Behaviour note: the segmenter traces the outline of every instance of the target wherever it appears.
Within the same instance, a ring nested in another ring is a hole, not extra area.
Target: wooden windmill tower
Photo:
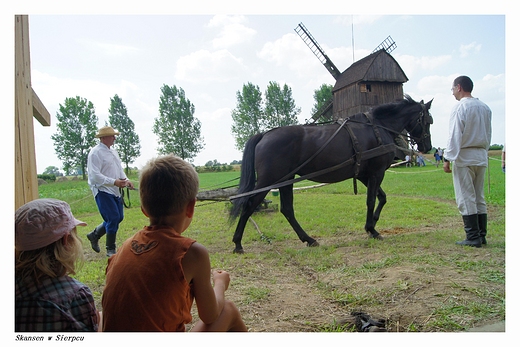
[[[357,113],[364,112],[377,105],[390,102],[403,98],[403,85],[408,79],[399,65],[390,54],[397,46],[389,35],[369,56],[355,62],[351,66],[341,73],[304,25],[301,23],[294,29],[334,78],[336,82],[333,88],[333,97],[319,110],[311,117],[314,121],[323,116],[333,119],[343,118]]]

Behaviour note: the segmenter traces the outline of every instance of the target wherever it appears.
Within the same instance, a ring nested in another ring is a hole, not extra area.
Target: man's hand
[[[130,187],[128,188],[133,189],[134,189],[134,186],[132,182],[126,179],[116,179],[114,185],[120,188]]]
[[[449,161],[445,161],[443,165],[443,169],[445,173],[451,173],[452,171],[450,167],[450,163]]]

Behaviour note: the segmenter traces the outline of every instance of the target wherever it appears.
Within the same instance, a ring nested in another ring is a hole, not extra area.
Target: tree
[[[195,108],[193,104],[186,98],[184,90],[175,86],[171,87],[167,85],[163,85],[159,103],[159,117],[155,119],[153,126],[153,131],[159,138],[159,145],[158,150],[160,154],[166,154],[173,153],[183,159],[190,161],[204,148],[204,142],[201,136],[201,124],[199,120],[194,117]]]
[[[311,116],[315,114],[316,112],[320,111],[322,107],[323,107],[331,101],[333,96],[332,92],[333,86],[328,84],[322,84],[318,89],[314,91],[314,100],[315,102],[311,111]],[[325,122],[331,120],[323,115],[321,115],[317,122]]]
[[[235,148],[242,151],[246,142],[252,136],[263,131],[264,127],[263,122],[262,94],[258,86],[253,85],[253,84],[249,82],[243,85],[242,92],[238,91],[236,95],[237,97],[237,105],[231,114],[233,122],[231,130],[235,138]]]
[[[95,136],[97,129],[97,123],[98,119],[95,113],[93,103],[85,99],[77,96],[74,98],[66,98],[64,105],[60,104],[59,109],[56,115],[57,121],[57,132],[51,136],[54,142],[54,146],[57,156],[63,163],[63,168],[67,175],[75,168],[81,168],[83,179],[86,179],[86,169],[88,153],[95,144]]]
[[[221,164],[215,159],[213,160],[209,160],[211,161],[206,162],[205,166],[210,167],[215,166],[219,166],[223,164]]]
[[[249,82],[243,85],[242,92],[237,92],[237,105],[231,114],[233,122],[231,131],[235,138],[235,148],[242,151],[248,139],[253,135],[278,127],[296,124],[298,122],[296,117],[300,112],[300,108],[296,106],[292,94],[291,88],[286,85],[281,89],[279,84],[275,82],[270,82],[265,93],[265,103],[259,87]]]
[[[295,106],[295,102],[292,96],[292,89],[285,84],[281,90],[279,83],[270,81],[265,94],[265,125],[267,129],[297,124],[298,121],[296,116],[301,112],[301,108]]]
[[[44,170],[43,174],[46,175],[63,176],[63,175],[60,171],[58,167],[54,166],[49,166]]]
[[[121,162],[125,164],[125,171],[128,176],[130,169],[129,164],[133,163],[139,156],[141,147],[139,137],[136,133],[134,123],[128,116],[126,107],[123,103],[121,98],[116,94],[111,100],[109,111],[109,121],[111,126],[119,131],[120,133],[114,145],[120,156]]]

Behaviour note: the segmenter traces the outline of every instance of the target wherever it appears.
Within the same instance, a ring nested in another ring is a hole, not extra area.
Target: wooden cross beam
[[[32,200],[38,198],[38,192],[35,147],[33,121],[33,117],[37,119],[43,126],[50,126],[50,114],[40,100],[32,88],[31,79],[29,32],[28,15],[16,15],[15,18],[15,209]]]

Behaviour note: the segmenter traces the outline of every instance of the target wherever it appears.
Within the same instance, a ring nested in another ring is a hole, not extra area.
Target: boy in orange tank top
[[[194,213],[199,183],[197,173],[191,165],[178,157],[167,155],[150,160],[141,172],[139,188],[142,212],[149,218],[150,224],[124,242],[119,251],[109,259],[106,271],[106,285],[103,293],[102,302],[104,318],[103,323],[103,331],[185,331],[185,325],[193,320],[190,312],[194,299],[197,303],[199,321],[194,324],[191,331],[248,331],[235,304],[224,298],[230,282],[230,276],[226,271],[212,270],[207,249],[194,240],[181,236],[191,223]]]

